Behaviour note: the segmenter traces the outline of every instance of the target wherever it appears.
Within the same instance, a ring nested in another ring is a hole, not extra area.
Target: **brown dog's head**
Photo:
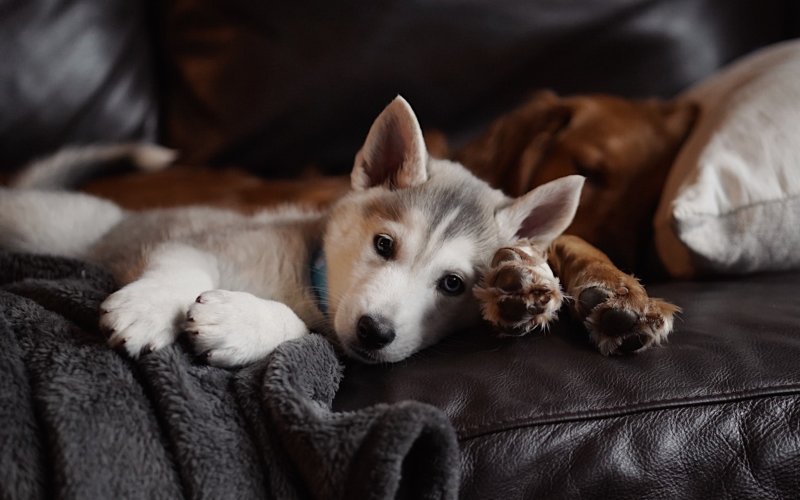
[[[470,143],[456,155],[456,159],[494,186],[513,196],[518,196],[548,181],[571,174],[581,174],[587,178],[576,217],[567,232],[579,236],[602,249],[622,268],[631,269],[639,267],[651,235],[651,220],[670,166],[696,118],[699,109],[692,103],[663,101],[655,99],[636,101],[604,95],[593,95],[562,98],[548,90],[537,93],[523,106],[497,119],[482,137]]]

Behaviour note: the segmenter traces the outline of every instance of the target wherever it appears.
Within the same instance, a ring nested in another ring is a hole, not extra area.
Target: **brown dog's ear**
[[[659,103],[659,110],[664,118],[664,129],[675,142],[676,144],[680,144],[687,138],[700,114],[700,106],[696,103],[692,101],[676,99],[672,101]]]
[[[500,209],[495,216],[504,239],[510,241],[516,238],[529,238],[536,246],[547,247],[557,237],[563,233],[571,223],[576,212],[585,178],[578,175],[571,175],[554,180],[542,185],[525,195],[516,199],[509,205]]]
[[[402,189],[423,183],[428,179],[427,166],[428,156],[420,126],[414,113],[407,101],[398,95],[379,115],[371,127],[364,145],[357,154],[351,176],[352,186],[356,191],[383,185],[391,189]]]
[[[573,111],[552,91],[544,90],[534,93],[524,105],[498,118],[482,136],[468,144],[456,155],[456,159],[489,184],[513,196],[518,196],[530,190],[531,180],[546,151],[558,133],[569,124]]]

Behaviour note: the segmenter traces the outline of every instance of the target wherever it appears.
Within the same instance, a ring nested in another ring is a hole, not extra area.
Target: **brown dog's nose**
[[[362,346],[367,349],[372,350],[377,350],[382,348],[392,342],[396,336],[395,332],[390,322],[384,318],[365,315],[359,318],[357,325],[357,336]]]

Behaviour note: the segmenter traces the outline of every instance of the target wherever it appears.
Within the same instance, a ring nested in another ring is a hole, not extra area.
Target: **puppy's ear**
[[[411,187],[425,182],[428,177],[427,166],[428,156],[421,130],[415,114],[406,100],[398,95],[380,114],[371,127],[364,145],[357,154],[351,177],[352,187],[356,190],[363,190],[371,187],[383,185],[391,189],[399,189]]]
[[[544,184],[523,196],[514,200],[508,205],[500,209],[495,216],[504,238],[511,240],[515,238],[528,238],[535,244],[546,247],[557,237],[566,230],[575,216],[585,178],[578,175],[569,175]]]

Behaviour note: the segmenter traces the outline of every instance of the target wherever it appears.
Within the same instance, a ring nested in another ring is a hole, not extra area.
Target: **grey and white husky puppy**
[[[64,255],[93,261],[111,270],[122,287],[101,304],[101,326],[110,332],[109,345],[124,349],[132,357],[170,345],[183,329],[211,365],[236,366],[267,356],[279,343],[318,331],[332,336],[347,355],[369,363],[398,361],[456,331],[480,322],[480,307],[472,292],[497,250],[524,236],[545,247],[571,223],[584,179],[578,175],[558,179],[514,200],[480,181],[459,164],[429,157],[416,116],[406,101],[398,96],[377,118],[355,160],[351,176],[353,190],[323,213],[290,208],[247,215],[200,206],[129,213],[109,201],[79,193],[39,189],[64,183],[92,158],[75,158],[73,153],[59,155],[24,172],[11,189],[0,189],[0,247],[9,250]],[[135,149],[140,165],[157,168],[169,162],[169,153],[152,145]]]

